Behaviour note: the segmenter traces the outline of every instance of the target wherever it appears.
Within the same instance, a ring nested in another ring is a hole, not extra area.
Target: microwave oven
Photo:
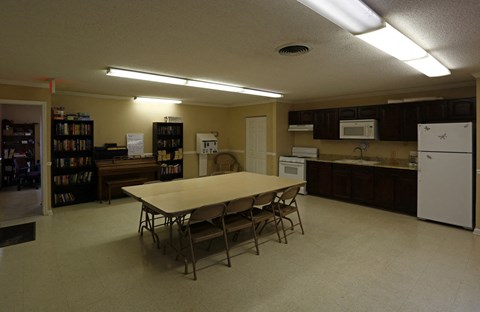
[[[340,139],[378,139],[377,128],[377,120],[373,119],[366,119],[362,120],[340,120]]]

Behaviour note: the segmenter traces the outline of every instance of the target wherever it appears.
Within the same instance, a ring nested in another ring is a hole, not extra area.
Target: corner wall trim
[[[480,235],[480,228],[475,228],[473,232],[474,235]]]

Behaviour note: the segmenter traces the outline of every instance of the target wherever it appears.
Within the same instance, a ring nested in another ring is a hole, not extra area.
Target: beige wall
[[[477,195],[479,195],[480,193],[480,177],[478,174],[479,167],[480,161],[480,130],[477,122],[476,131],[477,131],[476,136],[476,169],[475,167],[476,173],[476,230],[475,232],[480,235],[480,201]],[[480,78],[476,78],[476,93],[480,95]],[[476,115],[477,121],[480,120],[480,108],[479,110],[477,106]],[[478,98],[477,100],[477,105],[478,103]]]
[[[64,106],[67,113],[89,112],[94,122],[94,146],[101,146],[105,143],[116,143],[120,145],[126,145],[126,133],[144,133],[144,153],[152,153],[152,122],[163,122],[165,116],[173,116],[182,118],[184,125],[184,177],[188,178],[198,176],[198,156],[195,152],[196,146],[196,132],[218,132],[219,149],[228,149],[227,120],[227,108],[186,105],[162,105],[151,103],[143,103],[127,99],[123,100],[67,95],[53,95],[53,106]]]

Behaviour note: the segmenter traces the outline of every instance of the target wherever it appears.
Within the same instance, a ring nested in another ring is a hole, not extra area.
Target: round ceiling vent
[[[281,55],[286,55],[290,56],[291,55],[299,55],[308,53],[310,51],[310,47],[300,44],[288,44],[290,45],[283,46],[278,49],[278,53]]]

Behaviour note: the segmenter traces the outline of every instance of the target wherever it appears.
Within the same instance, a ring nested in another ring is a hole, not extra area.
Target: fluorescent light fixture
[[[183,102],[181,100],[173,99],[158,98],[146,97],[134,97],[134,100],[143,102],[147,102],[161,104],[179,104]]]
[[[451,74],[449,70],[419,46],[406,36],[387,23],[371,9],[360,0],[296,0],[353,34],[358,38],[402,61],[426,75],[430,77],[437,77]]]
[[[275,98],[281,98],[283,95],[276,93],[269,92],[257,90],[252,89],[244,88],[242,93],[253,95],[268,97]]]
[[[429,77],[436,77],[443,76],[451,74],[450,70],[443,65],[437,60],[429,54],[425,57],[418,59],[406,61],[404,62]]]
[[[187,82],[187,86],[202,88],[215,90],[231,92],[242,93],[243,88],[239,87],[231,86],[217,83],[207,82],[192,80],[188,80]]]
[[[282,94],[260,90],[251,89],[219,83],[218,83],[173,77],[141,72],[114,68],[107,68],[107,75],[111,76],[134,79],[152,81],[162,83],[179,85],[216,90],[252,95],[275,98],[280,98],[284,96]]]
[[[186,79],[160,75],[128,70],[113,68],[107,68],[107,75],[112,76],[126,78],[142,80],[150,81],[169,84],[181,85],[185,85],[187,81]]]
[[[360,0],[296,0],[299,2],[346,30],[353,34],[358,34],[374,30],[383,27],[384,23],[383,19]]]
[[[383,51],[388,54],[389,54],[402,61],[403,61],[421,58],[427,56],[427,52],[407,37],[387,23],[384,28],[366,33],[358,35],[356,37]]]

